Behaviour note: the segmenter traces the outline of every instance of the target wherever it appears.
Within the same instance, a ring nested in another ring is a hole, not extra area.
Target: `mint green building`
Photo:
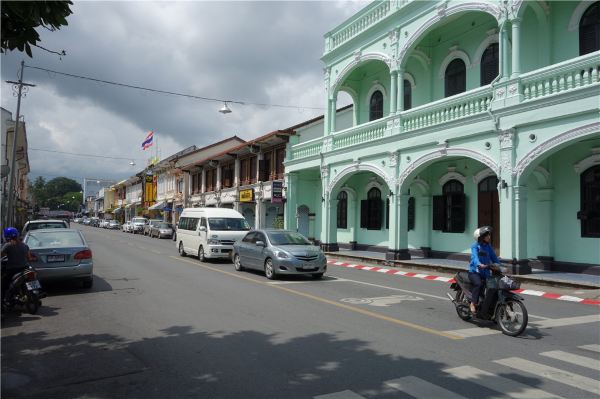
[[[600,274],[600,1],[420,1],[392,0],[374,2],[325,35],[325,50],[322,59],[325,65],[326,112],[321,124],[298,131],[288,144],[285,164],[287,200],[285,211],[285,228],[296,229],[319,241],[327,251],[345,248],[386,252],[387,259],[400,260],[414,256],[437,257],[468,257],[473,231],[480,225],[491,225],[495,231],[493,244],[502,259],[512,259],[517,273],[528,273],[531,267]],[[352,98],[352,107],[338,111],[337,102],[341,93]]]

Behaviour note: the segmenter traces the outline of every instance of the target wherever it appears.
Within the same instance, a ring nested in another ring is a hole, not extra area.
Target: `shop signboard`
[[[271,203],[282,203],[283,201],[283,182],[281,181],[273,181],[272,184],[272,188]]]
[[[239,191],[239,202],[246,203],[255,201],[254,200],[254,190],[252,189],[245,189]]]

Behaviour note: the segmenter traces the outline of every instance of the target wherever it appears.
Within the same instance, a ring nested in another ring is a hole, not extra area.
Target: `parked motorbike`
[[[469,306],[472,298],[471,292],[472,286],[469,279],[467,271],[458,272],[455,276],[450,288],[455,291],[454,298],[451,293],[447,294],[455,306],[458,316],[463,320],[467,321],[473,318],[484,320],[495,321],[503,334],[511,336],[518,336],[525,330],[528,322],[528,313],[523,303],[524,298],[511,291],[520,288],[520,283],[502,274],[499,266],[493,266],[492,271],[492,276],[485,280],[485,288],[478,304],[476,314],[471,313]]]
[[[41,285],[37,277],[37,271],[30,265],[22,271],[14,275],[9,286],[6,293],[3,293],[5,299],[2,303],[2,314],[16,307],[21,307],[31,314],[35,314],[41,305],[41,299],[47,295],[41,290]],[[2,274],[3,280],[6,272],[3,261]]]

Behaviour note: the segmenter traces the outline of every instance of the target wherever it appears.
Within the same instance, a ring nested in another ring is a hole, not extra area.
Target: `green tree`
[[[22,52],[24,51],[32,58],[31,46],[37,47],[46,51],[62,55],[66,54],[64,50],[60,52],[50,50],[43,47],[38,44],[41,40],[37,28],[41,27],[53,31],[60,29],[61,26],[68,25],[66,17],[73,13],[70,8],[72,1],[1,1],[1,45],[0,52],[10,51],[17,49]]]
[[[45,188],[48,198],[54,198],[59,197],[58,201],[60,201],[65,194],[72,192],[77,192],[82,191],[81,184],[74,180],[69,178],[63,177],[57,177],[47,182]]]
[[[72,191],[74,192],[69,192],[63,195],[61,203],[65,205],[60,208],[63,210],[68,210],[74,212],[78,211],[82,202],[83,193],[79,192]]]
[[[45,189],[46,182],[44,178],[38,175],[34,182],[29,182],[30,192],[33,197],[33,201],[38,207],[43,205],[47,198],[46,194]]]

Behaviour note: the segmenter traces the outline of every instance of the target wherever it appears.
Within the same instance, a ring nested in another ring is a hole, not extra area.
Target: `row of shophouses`
[[[415,257],[467,257],[475,228],[484,224],[494,227],[493,244],[501,258],[512,260],[518,273],[527,273],[531,267],[600,274],[600,1],[422,1],[388,0],[373,2],[325,35],[323,116],[283,130],[279,130],[247,142],[236,137],[199,149],[190,149],[156,164],[150,177],[145,171],[117,185],[118,205],[126,216],[163,209],[165,218],[176,222],[178,210],[188,206],[235,207],[256,227],[282,227],[300,231],[329,251],[344,249],[386,252],[387,259],[400,260]],[[151,204],[145,201],[144,182],[156,182],[156,199]],[[340,93],[351,99],[352,105],[340,109],[336,104]]]

